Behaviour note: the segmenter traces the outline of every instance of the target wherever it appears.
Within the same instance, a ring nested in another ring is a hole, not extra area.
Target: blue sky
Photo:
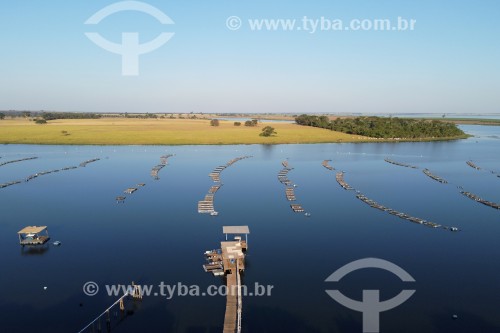
[[[138,12],[120,12],[108,17],[96,26],[83,25],[85,21],[103,7],[116,2],[99,0],[63,1],[16,0],[0,2],[0,109],[112,112],[278,112],[305,113],[326,112],[399,113],[426,112],[449,113],[485,113],[500,112],[500,21],[500,2],[493,0],[438,1],[434,0],[411,1],[337,0],[321,1],[265,1],[259,0],[171,1],[155,0],[145,1],[164,12],[174,21],[175,25],[162,25],[151,16]],[[301,19],[305,16],[314,19],[341,19],[346,24],[352,19],[395,19],[399,16],[417,21],[414,31],[318,31],[313,34],[303,31],[250,31],[248,19]],[[174,37],[162,47],[140,57],[140,76],[121,76],[121,56],[107,52],[87,39],[84,32],[97,32],[110,41],[121,42],[121,32],[139,32],[141,44],[152,40],[162,32],[174,32]],[[226,27],[226,19],[234,14],[244,22],[240,30],[232,31]]]

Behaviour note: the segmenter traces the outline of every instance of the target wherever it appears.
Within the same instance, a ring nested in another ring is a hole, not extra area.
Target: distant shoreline
[[[69,145],[237,145],[260,144],[305,144],[328,143],[382,143],[415,142],[446,141],[464,139],[469,136],[458,137],[413,139],[379,139],[347,134],[324,129],[298,125],[290,122],[261,122],[256,127],[235,126],[233,121],[220,120],[220,126],[210,126],[210,119],[146,119],[124,118],[77,119],[51,120],[46,124],[40,125],[29,119],[0,119],[0,144]],[[273,126],[278,134],[270,137],[259,136],[264,126]]]

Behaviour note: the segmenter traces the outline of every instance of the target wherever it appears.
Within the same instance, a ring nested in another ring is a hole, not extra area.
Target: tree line
[[[307,115],[303,114],[295,118],[296,123],[300,125],[317,127],[345,133],[370,137],[387,139],[392,138],[422,139],[429,138],[438,138],[459,137],[467,135],[454,124],[437,120],[416,119],[391,117],[391,118],[371,116],[370,117],[338,118],[332,121],[326,116]]]

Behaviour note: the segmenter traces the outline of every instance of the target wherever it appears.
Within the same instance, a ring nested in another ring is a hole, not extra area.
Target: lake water
[[[243,332],[362,332],[362,315],[337,303],[326,294],[326,289],[338,289],[348,297],[361,300],[362,290],[380,288],[382,300],[391,298],[404,289],[415,289],[416,293],[407,302],[380,315],[381,332],[500,332],[498,309],[500,297],[500,211],[472,201],[459,193],[457,185],[494,202],[500,202],[500,179],[489,171],[500,172],[500,127],[462,126],[478,137],[452,142],[360,144],[197,146],[54,146],[0,145],[0,162],[31,156],[40,158],[0,167],[0,183],[20,179],[37,172],[71,166],[95,157],[102,159],[85,167],[42,176],[32,181],[0,189],[0,240],[1,262],[0,332],[77,332],[118,298],[105,295],[104,284],[159,284],[220,285],[223,281],[203,271],[204,251],[220,247],[223,225],[248,225],[251,231],[244,282],[251,287],[256,283],[274,286],[271,297],[243,297]],[[175,297],[171,298],[146,296],[134,312],[113,327],[113,332],[221,332],[224,319],[225,297]],[[335,180],[335,173],[320,166],[326,158],[338,170],[344,170],[346,182],[381,204],[440,224],[458,227],[462,231],[456,233],[414,224],[373,208],[356,199],[354,191],[344,191]],[[404,283],[391,273],[377,269],[366,269],[351,273],[338,283],[324,282],[330,274],[351,261],[369,257],[381,258],[397,264],[414,277],[416,283]],[[197,204],[213,183],[207,175],[217,166],[242,155],[254,155],[226,169],[221,175],[224,186],[216,193],[215,205],[220,214],[216,217],[197,214]],[[38,251],[19,246],[16,232],[27,225],[48,225],[52,241],[59,240],[63,244]],[[313,216],[309,217],[292,212],[277,176],[286,158],[293,169],[288,176],[296,185],[297,201]],[[152,180],[150,172],[164,154],[175,154],[161,171],[159,180]],[[95,281],[102,289],[96,297],[85,296],[81,287],[88,281]],[[147,184],[118,205],[114,198],[138,183]],[[441,184],[423,175],[423,167],[448,180],[449,184]],[[384,157],[419,166],[418,170],[392,165],[384,161]],[[464,163],[470,159],[484,169],[478,171]]]

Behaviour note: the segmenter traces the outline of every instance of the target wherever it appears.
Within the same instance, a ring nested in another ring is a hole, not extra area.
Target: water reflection
[[[20,249],[21,255],[25,256],[26,255],[43,255],[48,252],[50,248],[48,244],[47,244],[43,246],[21,246]]]

